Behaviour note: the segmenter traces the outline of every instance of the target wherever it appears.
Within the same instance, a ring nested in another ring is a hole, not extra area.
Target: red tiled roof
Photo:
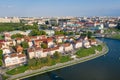
[[[13,53],[9,55],[12,57],[17,57],[17,53]]]
[[[70,43],[67,43],[63,44],[64,47],[66,47],[70,46]]]
[[[50,51],[58,50],[60,48],[58,47],[53,47],[55,48],[50,48]]]
[[[47,42],[52,42],[53,40],[53,38],[49,37],[51,38],[47,38]]]
[[[37,39],[37,36],[32,36],[29,38],[33,39]]]
[[[18,58],[23,57],[27,56],[24,54],[18,54]]]
[[[35,50],[41,50],[41,48],[40,47],[36,47]]]
[[[40,42],[47,41],[47,39],[39,39],[35,40],[35,42]]]
[[[85,24],[95,24],[92,22],[88,22]]]
[[[34,52],[34,49],[30,48],[29,47],[28,52]]]
[[[5,42],[5,40],[0,40],[0,43]]]
[[[16,40],[21,40],[23,38],[16,38]]]
[[[43,49],[43,52],[47,52],[51,50],[49,48],[47,49]]]

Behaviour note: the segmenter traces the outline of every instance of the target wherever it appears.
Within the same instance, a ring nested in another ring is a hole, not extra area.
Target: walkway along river
[[[55,70],[69,66],[80,63],[90,60],[103,55],[107,53],[108,51],[108,50],[107,46],[104,46],[103,50],[101,52],[88,56],[84,57],[79,59],[79,58],[74,59],[74,60],[63,63],[59,63],[53,66],[47,66],[37,70],[31,70],[27,71],[24,73],[18,74],[10,77],[8,80],[19,79],[23,79],[28,77],[33,76],[40,74],[41,74]]]
[[[100,38],[100,40],[102,40],[107,44],[109,48],[109,52],[107,54],[95,59],[82,63],[67,67],[54,71],[50,72],[56,74],[61,77],[65,80],[120,80],[120,42],[119,40],[109,39]],[[39,75],[25,79],[23,80],[51,80],[51,77],[50,79],[47,73],[44,74],[40,75]]]

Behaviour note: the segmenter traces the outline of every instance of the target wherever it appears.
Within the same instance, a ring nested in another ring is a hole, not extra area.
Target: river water
[[[100,38],[100,40],[104,41],[108,46],[109,48],[109,52],[105,55],[95,59],[82,63],[71,66],[61,69],[53,71],[49,73],[44,73],[46,74],[39,75],[25,79],[23,80],[120,80],[120,42],[119,40],[109,39]],[[56,77],[58,78],[55,78]]]

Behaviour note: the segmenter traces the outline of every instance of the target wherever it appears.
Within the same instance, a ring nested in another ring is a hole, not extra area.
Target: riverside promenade
[[[84,62],[90,60],[94,59],[101,56],[106,54],[107,53],[109,49],[108,48],[106,44],[104,47],[103,45],[103,48],[101,52],[98,52],[94,54],[84,57],[80,58],[77,58],[73,60],[63,63],[59,63],[55,65],[51,66],[46,66],[40,69],[34,70],[29,70],[23,73],[18,74],[10,76],[7,80],[19,80],[30,77],[41,74],[51,71],[55,70],[69,66]]]

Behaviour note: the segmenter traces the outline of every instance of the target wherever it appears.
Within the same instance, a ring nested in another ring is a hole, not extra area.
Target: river
[[[120,40],[109,39],[105,38],[101,38],[99,39],[103,41],[108,45],[109,51],[106,55],[105,55],[95,59],[85,62],[71,66],[57,70],[53,71],[49,73],[44,73],[46,74],[39,75],[25,79],[23,80],[120,80]],[[58,78],[55,78],[56,77]]]

